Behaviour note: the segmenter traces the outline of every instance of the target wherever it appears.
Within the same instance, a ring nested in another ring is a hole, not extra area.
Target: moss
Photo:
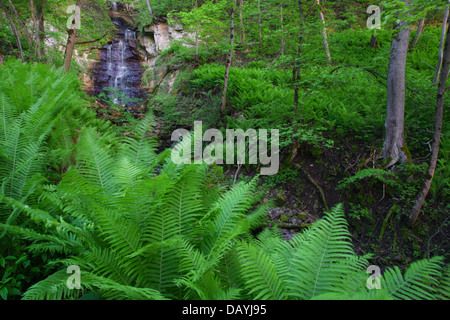
[[[281,207],[285,205],[286,201],[285,196],[284,198],[283,190],[281,190],[276,194],[275,198],[275,202],[277,206]]]
[[[297,214],[298,218],[303,221],[305,221],[308,217],[308,215],[306,213],[302,212],[301,212]]]

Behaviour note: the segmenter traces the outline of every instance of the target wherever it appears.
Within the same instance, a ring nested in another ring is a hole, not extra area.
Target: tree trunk
[[[35,56],[41,56],[40,42],[39,33],[39,25],[37,16],[36,11],[33,0],[29,0],[31,13],[32,18],[33,22],[34,29],[35,49]]]
[[[32,39],[28,31],[28,29],[24,23],[20,20],[19,14],[16,9],[14,5],[11,0],[8,0],[11,8],[14,12],[17,18],[25,32],[28,42],[30,46],[31,47],[33,43]]]
[[[11,29],[14,35],[19,52],[19,57],[24,63],[25,61],[23,54],[23,51],[20,39],[20,36],[18,32],[11,13],[7,10],[7,7],[3,4],[4,3],[0,0],[0,5],[3,10],[8,18],[10,22]]]
[[[299,102],[299,95],[301,75],[301,64],[300,60],[302,56],[303,43],[304,39],[303,34],[303,10],[302,1],[298,0],[299,10],[299,36],[297,56],[298,62],[294,65],[292,70],[293,74],[293,79],[294,99],[293,110],[294,118],[292,122],[293,124],[293,134],[295,135],[298,129],[297,126],[297,113]],[[296,156],[298,151],[299,145],[298,141],[295,138],[293,141],[292,152],[290,162],[292,162]]]
[[[149,0],[146,0],[147,9],[148,9],[150,16],[151,17],[153,17],[152,9],[150,4]]]
[[[243,13],[243,0],[240,0],[239,8],[240,14],[240,41],[242,44],[245,43],[245,32],[244,28]]]
[[[40,0],[38,3],[37,8],[38,30],[39,28],[38,38],[40,45],[40,55],[43,56],[45,55],[44,45],[45,33],[44,9],[45,4],[44,0]]]
[[[260,0],[258,0],[258,24],[259,38],[260,44],[262,47],[262,22],[261,9],[261,5]]]
[[[405,98],[405,81],[406,61],[410,36],[410,28],[405,28],[407,24],[404,20],[395,24],[395,29],[396,33],[392,39],[390,56],[389,61],[387,85],[387,112],[385,125],[386,129],[386,134],[382,154],[383,158],[386,162],[386,167],[390,167],[398,162],[403,163],[408,159],[404,137],[404,120]],[[404,0],[408,5],[410,1]]]
[[[412,210],[410,217],[410,225],[414,224],[417,220],[421,209],[429,191],[431,186],[437,165],[443,121],[444,102],[446,85],[450,68],[450,29],[447,32],[445,47],[445,51],[443,55],[443,63],[438,90],[435,117],[435,124],[434,139],[432,149],[432,153],[430,166],[428,170],[428,176],[425,182],[423,189],[419,195]]]
[[[444,51],[444,47],[446,35],[447,26],[449,15],[449,13],[450,7],[447,7],[445,11],[442,28],[440,43],[438,59],[438,63],[433,81],[433,85],[436,85],[439,79],[440,74],[441,70]]]
[[[237,0],[233,0],[232,3],[232,10],[230,26],[230,50],[228,55],[226,71],[225,72],[224,83],[222,97],[222,104],[221,108],[222,114],[226,114],[226,98],[228,86],[229,74],[232,63],[233,55],[234,47],[233,49],[235,34],[234,19],[236,8]]]
[[[419,22],[419,24],[414,38],[410,48],[412,49],[416,46],[418,42],[420,37],[424,30],[425,20],[425,16],[423,20],[422,18]]]
[[[68,29],[68,38],[66,46],[64,61],[64,68],[67,73],[70,69],[72,58],[73,55],[76,42],[77,34],[77,29],[75,28],[71,28],[73,29]],[[76,5],[77,6],[79,6],[80,0],[77,0]]]
[[[327,56],[328,62],[331,63],[331,56],[328,43],[327,36],[327,31],[326,24],[323,12],[320,9],[320,0],[316,0],[316,3],[319,8],[319,17],[322,22],[324,26],[322,30],[323,45],[324,45],[325,52]]]
[[[377,35],[373,34],[372,33],[371,39],[369,45],[370,47],[375,48],[377,47]]]
[[[281,33],[281,55],[284,55],[285,53],[285,47],[284,30],[284,21],[283,8],[283,4],[281,1],[280,6],[280,15]]]

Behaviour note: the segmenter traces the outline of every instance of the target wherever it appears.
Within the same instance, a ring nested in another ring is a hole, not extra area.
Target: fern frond
[[[286,289],[278,274],[276,267],[264,250],[251,244],[244,242],[239,242],[238,254],[242,269],[242,275],[245,280],[246,287],[254,297],[257,300],[283,300],[287,298],[287,294]]]
[[[342,205],[333,208],[324,218],[317,222],[311,229],[307,231],[300,246],[298,246],[293,259],[293,264],[291,270],[291,278],[288,282],[289,295],[295,298],[306,299],[310,299],[317,295],[330,292],[337,292],[346,287],[344,279],[350,276],[355,270],[351,259],[355,254],[351,246],[350,236],[344,216]]]
[[[405,273],[404,276],[398,267],[387,269],[382,276],[381,281],[381,286],[389,295],[395,299],[406,300],[433,300],[436,296],[436,286],[441,275],[441,264],[443,261],[443,257],[434,257],[428,260],[422,260],[412,263]]]

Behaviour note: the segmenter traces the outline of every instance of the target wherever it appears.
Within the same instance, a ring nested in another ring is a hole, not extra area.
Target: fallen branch
[[[322,189],[318,184],[306,170],[299,164],[293,164],[297,167],[306,175],[308,179],[316,188],[319,192],[321,196],[322,201],[326,211],[328,212],[330,211],[326,200],[325,195]]]

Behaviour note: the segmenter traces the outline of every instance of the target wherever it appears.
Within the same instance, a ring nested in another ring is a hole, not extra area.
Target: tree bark
[[[149,0],[146,0],[147,9],[148,9],[150,16],[151,17],[153,17],[152,9],[150,4]]]
[[[377,47],[377,35],[373,34],[372,33],[371,39],[369,45],[370,47],[375,48]]]
[[[37,10],[38,28],[39,32],[38,34],[38,38],[40,45],[40,55],[43,56],[45,55],[44,45],[45,33],[45,28],[44,11],[45,1],[43,0],[38,1]]]
[[[324,26],[322,30],[322,33],[323,43],[328,62],[331,63],[331,56],[328,43],[327,35],[327,31],[326,24],[323,12],[320,9],[321,3],[320,5],[320,0],[316,0],[316,3],[319,8],[319,17],[322,22]]]
[[[17,18],[25,32],[28,42],[31,48],[33,42],[31,37],[28,31],[28,29],[24,23],[20,20],[20,18],[19,14],[11,0],[8,0],[9,3],[11,8],[14,12]]]
[[[280,5],[280,15],[281,33],[281,55],[284,55],[285,53],[285,47],[284,30],[284,23],[283,6],[283,2],[281,2]]]
[[[242,44],[245,43],[245,32],[244,28],[243,13],[243,0],[240,0],[239,6],[240,16],[240,41]]]
[[[420,37],[424,30],[425,20],[425,16],[423,20],[422,18],[419,22],[419,24],[414,38],[412,43],[410,47],[412,50],[416,46],[418,42]]]
[[[441,36],[440,43],[438,58],[438,63],[433,81],[433,85],[436,85],[439,79],[440,73],[441,71],[444,51],[444,47],[446,35],[447,26],[449,15],[449,13],[450,7],[446,7],[445,13],[443,21]]]
[[[395,34],[392,38],[391,48],[389,61],[387,85],[387,112],[385,124],[386,130],[386,134],[382,154],[384,160],[386,161],[385,166],[390,167],[398,162],[402,163],[406,162],[408,158],[406,150],[406,146],[404,136],[404,121],[405,99],[405,81],[406,61],[411,30],[405,21],[401,21],[395,24]],[[404,0],[408,6],[410,1]]]
[[[261,9],[261,5],[260,0],[258,0],[258,26],[259,36],[260,44],[262,47],[262,20]]]
[[[23,53],[22,45],[20,40],[20,36],[18,32],[11,13],[10,13],[5,5],[4,5],[2,0],[0,0],[0,5],[3,10],[8,18],[10,22],[11,29],[14,35],[19,52],[19,57],[24,63],[25,61]]]
[[[34,29],[35,49],[35,56],[41,56],[40,42],[39,33],[39,25],[37,16],[36,11],[33,0],[29,0],[31,13],[32,18],[33,22]]]
[[[230,45],[231,47],[228,55],[226,71],[225,72],[224,83],[222,97],[222,104],[221,108],[222,114],[226,114],[226,98],[228,86],[230,68],[231,68],[233,56],[234,48],[233,49],[235,34],[234,19],[236,8],[237,0],[233,0],[232,3],[232,9],[230,27]]]
[[[73,29],[68,29],[68,38],[66,46],[64,61],[64,68],[67,73],[70,69],[72,58],[74,51],[75,46],[76,44],[77,32],[76,28],[71,28]],[[79,6],[81,0],[77,0],[76,5],[77,6]]]
[[[299,10],[299,36],[297,54],[297,63],[294,65],[292,70],[293,74],[293,79],[294,99],[293,110],[294,118],[292,122],[293,128],[293,134],[295,135],[298,129],[297,126],[297,113],[299,102],[299,95],[301,75],[301,61],[304,37],[303,36],[303,10],[302,1],[298,0]],[[293,139],[292,153],[291,155],[290,162],[292,162],[296,156],[300,146],[297,140]]]
[[[445,90],[450,68],[450,28],[448,28],[446,37],[445,50],[443,56],[443,61],[442,72],[440,75],[440,80],[438,88],[437,100],[435,116],[435,130],[433,140],[431,162],[428,171],[428,176],[424,184],[424,186],[417,199],[410,215],[410,225],[414,224],[417,220],[422,207],[430,189],[436,169],[439,153],[440,142],[442,130],[444,106]]]

